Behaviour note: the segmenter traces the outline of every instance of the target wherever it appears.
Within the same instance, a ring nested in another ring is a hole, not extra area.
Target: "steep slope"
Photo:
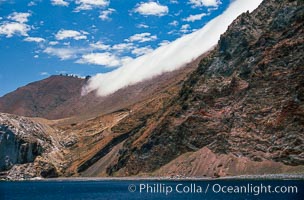
[[[203,55],[189,63],[180,69],[165,73],[161,75],[153,77],[151,79],[143,81],[137,84],[128,86],[108,96],[102,97],[96,97],[94,92],[92,92],[87,95],[82,97],[76,101],[73,99],[61,106],[63,108],[57,110],[66,110],[67,106],[72,110],[75,110],[74,115],[71,119],[66,119],[67,123],[72,123],[89,119],[102,115],[111,113],[112,112],[129,107],[135,104],[143,101],[148,100],[154,97],[154,95],[180,83],[184,80],[187,75],[196,69],[199,62],[204,55]]]
[[[57,120],[53,126],[62,135],[67,136],[62,140],[66,141],[64,145],[65,166],[62,172],[68,176],[73,175],[77,176],[79,172],[85,174],[88,168],[95,168],[94,172],[88,172],[86,176],[90,176],[95,173],[97,174],[93,176],[107,176],[105,171],[111,162],[105,161],[102,167],[97,165],[104,161],[100,158],[107,158],[112,161],[115,160],[115,155],[112,150],[117,151],[123,142],[136,132],[127,129],[136,129],[145,125],[145,120],[149,119],[149,116],[163,108],[163,103],[167,102],[178,93],[182,86],[182,82],[198,65],[200,58],[188,64],[187,67],[168,73],[162,75],[136,85],[131,86],[119,91],[122,93],[116,93],[111,96],[107,97],[108,101],[103,101],[110,103],[116,99],[116,106],[120,106],[115,111],[105,114],[99,113],[99,117],[94,117],[88,120],[84,120],[82,115],[73,117],[69,119]],[[119,130],[113,127],[123,121],[125,127],[119,127]],[[129,116],[137,116],[134,118],[129,119]],[[96,110],[101,109],[96,107]]]
[[[217,159],[224,158],[227,154],[231,155],[241,163],[245,160],[249,160],[248,164],[256,169],[256,173],[267,173],[263,168],[265,162],[272,166],[277,166],[271,172],[281,173],[289,169],[298,170],[298,166],[304,166],[304,146],[303,141],[304,135],[304,112],[303,37],[303,15],[304,9],[302,1],[272,0],[263,2],[252,14],[245,13],[236,19],[225,34],[223,34],[217,48],[207,57],[202,60],[198,68],[184,84],[179,94],[176,98],[160,103],[158,108],[152,112],[147,108],[142,108],[139,113],[134,113],[125,118],[112,128],[112,132],[122,134],[132,132],[129,138],[125,140],[121,148],[116,155],[116,159],[106,170],[107,175],[124,176],[153,172],[171,161],[188,152],[196,152],[203,148],[209,149]],[[217,166],[224,169],[220,176],[250,173],[249,171],[228,169],[233,166],[226,164]],[[202,169],[198,175],[211,175],[206,169]],[[216,172],[216,162],[209,166]],[[190,175],[191,167],[189,163],[188,170]],[[227,163],[232,159],[225,158]],[[179,173],[178,169],[175,173]]]

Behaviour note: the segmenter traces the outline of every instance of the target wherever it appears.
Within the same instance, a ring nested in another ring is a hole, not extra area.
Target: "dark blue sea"
[[[304,180],[229,180],[179,181],[149,180],[139,180],[137,181],[127,180],[48,180],[46,181],[34,181],[0,182],[0,200],[90,200],[112,200],[119,199],[123,200],[134,199],[165,199],[182,200],[186,199],[219,200],[263,199],[272,200],[285,200],[289,199],[300,200],[304,199]]]

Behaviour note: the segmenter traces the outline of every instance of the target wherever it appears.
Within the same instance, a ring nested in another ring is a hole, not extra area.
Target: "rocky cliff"
[[[63,130],[65,134],[72,132],[78,142],[69,147],[67,155],[71,155],[63,174],[79,176],[172,176],[177,175],[203,177],[212,177],[248,174],[263,174],[304,172],[304,150],[303,139],[304,133],[303,64],[303,3],[299,1],[272,0],[263,2],[253,13],[245,13],[240,16],[231,24],[226,33],[222,35],[217,47],[207,55],[203,56],[196,70],[188,76],[184,76],[184,81],[177,81],[172,84],[164,86],[154,94],[140,101],[103,116],[79,123],[62,125],[58,128]]]
[[[32,167],[29,171],[33,174],[29,177],[43,176],[44,177],[56,176],[56,170],[54,166],[46,160],[42,163],[42,156],[45,156],[55,150],[58,145],[54,139],[51,134],[52,132],[51,128],[44,124],[42,124],[31,119],[14,115],[0,113],[0,171],[5,171],[12,170],[9,172],[4,172],[13,177],[18,177],[20,178],[29,176],[29,174],[23,170],[29,165],[39,162],[46,167],[39,167],[42,168],[38,171]],[[51,169],[51,172],[46,171]]]
[[[21,164],[26,163],[33,162],[37,156],[42,154],[43,150],[50,148],[49,144],[51,140],[45,133],[44,135],[43,127],[38,124],[36,124],[29,120],[22,117],[5,114],[1,114],[0,117],[0,165],[0,170],[10,169],[14,164]]]
[[[139,120],[143,122],[144,126],[126,129],[135,133],[125,141],[118,155],[117,161],[107,168],[107,174],[122,176],[143,174],[154,172],[171,161],[168,173],[178,174],[180,170],[171,171],[181,165],[172,160],[186,158],[185,154],[189,153],[197,159],[205,159],[203,155],[210,151],[214,159],[198,162],[202,165],[209,164],[208,168],[201,167],[196,176],[220,176],[253,173],[267,173],[264,168],[266,163],[272,168],[271,173],[281,173],[290,169],[297,170],[301,169],[304,164],[304,98],[303,33],[304,12],[303,1],[269,0],[264,2],[252,13],[245,13],[240,16],[231,24],[226,33],[222,35],[217,48],[201,61],[198,68],[184,83],[178,95],[167,102],[156,112],[146,112],[147,116],[132,115],[114,127],[115,131],[125,131],[120,127],[125,127],[127,122]],[[184,175],[190,175],[195,167],[189,162],[184,167]],[[247,161],[248,167],[255,167],[255,172],[236,167]],[[237,166],[229,162],[239,163]],[[222,162],[215,161],[222,158]]]

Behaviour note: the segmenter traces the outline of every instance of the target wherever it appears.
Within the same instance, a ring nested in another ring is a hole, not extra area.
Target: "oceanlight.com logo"
[[[270,194],[274,193],[279,194],[286,194],[284,193],[291,194],[296,194],[298,193],[298,189],[297,186],[276,186],[266,185],[262,184],[258,185],[249,184],[241,186],[223,186],[219,184],[213,184],[212,188],[212,192],[217,193],[222,193],[233,194],[231,193],[237,194],[235,193],[250,194],[256,195],[265,194]]]
[[[282,186],[275,186],[264,184],[250,184],[250,183],[242,185],[227,185],[215,183],[216,184],[207,184],[203,185],[195,183],[179,184],[172,184],[156,183],[152,184],[146,183],[141,183],[137,185],[133,184],[129,185],[128,190],[133,193],[136,192],[148,194],[160,194],[169,195],[173,193],[184,194],[205,194],[209,193],[214,194],[245,194],[252,195],[256,196],[262,194],[298,194],[298,187],[294,185]]]

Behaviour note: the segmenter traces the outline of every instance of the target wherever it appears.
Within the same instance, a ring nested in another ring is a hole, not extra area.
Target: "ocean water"
[[[195,199],[226,200],[239,199],[263,199],[284,200],[289,199],[300,200],[304,200],[304,181],[302,180],[250,180],[209,180],[199,181],[195,180],[179,181],[151,180],[137,180],[139,181],[128,180],[50,180],[45,181],[32,181],[10,182],[0,182],[0,200],[90,200],[112,200],[116,199],[120,200],[131,199],[170,199],[174,200]]]

